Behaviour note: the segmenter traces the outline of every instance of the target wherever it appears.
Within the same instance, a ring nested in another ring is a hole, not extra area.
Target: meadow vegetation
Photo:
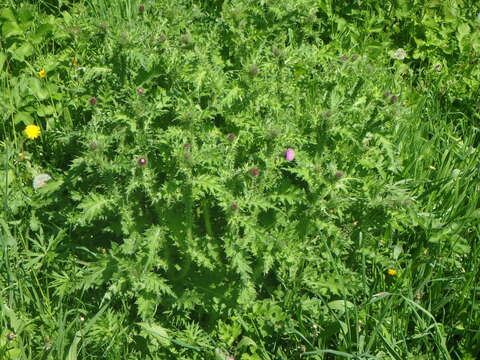
[[[480,207],[479,123],[480,101],[480,3],[467,0],[349,0],[0,0],[0,359],[212,359],[221,360],[300,359],[478,359],[480,355]]]

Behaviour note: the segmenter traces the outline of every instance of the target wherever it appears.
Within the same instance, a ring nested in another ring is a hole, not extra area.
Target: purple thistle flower
[[[230,142],[231,141],[235,140],[236,136],[235,134],[231,133],[230,132],[227,136],[227,138]]]
[[[336,171],[335,176],[337,179],[340,179],[345,175],[341,172],[337,172]]]
[[[93,97],[92,96],[89,100],[89,101],[91,105],[95,105],[97,102],[97,98]]]
[[[188,149],[192,146],[188,143],[184,143],[186,144],[183,144],[183,148],[186,149]]]
[[[147,159],[143,157],[142,157],[138,159],[138,164],[141,166],[143,166],[147,164]]]
[[[142,88],[141,87],[137,88],[137,94],[139,95],[143,95],[145,92],[146,91]]]
[[[145,6],[144,5],[140,5],[138,8],[140,12],[143,12],[145,10]]]
[[[391,99],[392,102],[394,102],[398,100],[398,96],[396,95],[392,95],[390,99]]]
[[[295,152],[292,148],[288,148],[285,153],[284,155],[286,160],[289,161],[290,161],[294,160],[295,156]]]
[[[255,168],[250,171],[253,176],[258,176],[260,174],[260,170]]]

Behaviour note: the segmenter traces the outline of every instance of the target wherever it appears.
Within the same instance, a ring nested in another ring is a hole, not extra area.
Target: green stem
[[[208,204],[208,200],[204,199],[203,201],[202,199],[202,206],[204,218],[204,222],[206,230],[207,233],[210,238],[213,238],[213,232],[210,214],[210,210]]]

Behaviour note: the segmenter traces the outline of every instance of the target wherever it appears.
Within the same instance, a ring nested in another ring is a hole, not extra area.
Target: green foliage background
[[[480,8],[475,2],[407,0],[377,1],[273,0],[163,0],[139,2],[133,0],[29,1],[0,1],[0,92],[2,164],[0,226],[0,330],[0,359],[244,359],[474,359],[480,355],[479,276],[479,168],[478,159]],[[27,140],[21,132],[27,124],[38,124],[43,132],[39,139]],[[32,179],[42,172],[52,176],[46,187],[33,190]],[[292,163],[283,157],[287,147],[296,150]],[[391,55],[400,47],[408,53],[404,60]],[[44,80],[36,74],[43,68],[48,75]]]

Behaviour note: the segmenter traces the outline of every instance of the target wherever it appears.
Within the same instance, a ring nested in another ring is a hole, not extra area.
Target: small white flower
[[[407,53],[406,52],[403,48],[399,48],[391,54],[391,57],[395,59],[402,60],[406,58],[407,57]]]
[[[36,176],[35,177],[33,180],[33,188],[36,189],[46,186],[47,182],[52,179],[50,175],[46,174],[40,174]]]

